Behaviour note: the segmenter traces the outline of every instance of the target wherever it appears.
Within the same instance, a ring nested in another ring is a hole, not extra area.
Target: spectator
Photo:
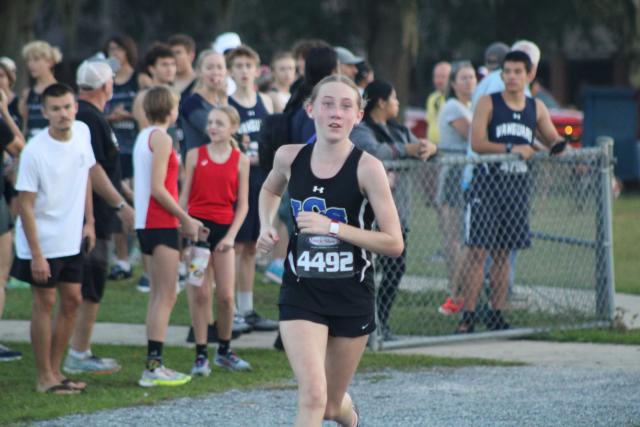
[[[186,237],[195,241],[202,223],[190,217],[178,204],[178,176],[179,162],[177,154],[167,130],[177,118],[179,97],[172,90],[165,86],[157,86],[148,90],[144,97],[143,108],[150,125],[141,131],[135,143],[133,156],[134,166],[135,225],[142,253],[149,256],[150,290],[146,327],[147,333],[147,358],[146,367],[138,383],[143,387],[183,385],[190,381],[191,377],[164,367],[162,354],[164,342],[171,312],[176,300],[176,278],[178,273],[179,255],[179,244],[178,225]]]
[[[113,91],[113,77],[114,71],[107,61],[96,59],[90,59],[82,63],[77,71],[76,82],[80,90],[78,105],[77,119],[88,126],[91,137],[91,144],[97,164],[91,169],[96,240],[95,248],[85,254],[83,265],[83,274],[81,290],[82,300],[78,310],[78,315],[68,354],[64,364],[64,371],[71,374],[88,373],[113,373],[121,368],[114,359],[96,357],[91,350],[91,336],[105,288],[108,270],[108,244],[112,234],[116,227],[116,219],[119,215],[123,229],[127,232],[133,228],[134,212],[120,193],[121,175],[118,142],[104,115],[104,108]]]
[[[27,141],[48,125],[47,119],[43,116],[41,99],[43,91],[50,85],[56,82],[53,72],[54,66],[62,61],[62,54],[58,48],[51,45],[45,41],[34,41],[25,45],[22,50],[22,55],[27,64],[30,78],[33,79],[33,85],[26,89],[23,93],[20,100],[20,115],[23,121],[23,133]]]
[[[14,121],[9,110],[9,98],[0,85],[0,318],[2,317],[5,300],[5,289],[13,256],[12,237],[13,220],[7,202],[3,196],[5,183],[4,178],[4,161],[1,161],[5,151],[13,157],[17,159],[24,146],[24,140],[18,126]],[[0,361],[4,361],[19,360],[22,356],[20,352],[12,350],[0,344]],[[4,69],[4,65],[0,62],[0,70]]]
[[[16,69],[14,61],[7,57],[0,57],[0,92],[4,95],[7,102],[7,109],[12,121],[17,127],[18,130],[22,128],[22,119],[19,112],[19,98],[13,90],[16,78]],[[0,174],[0,178],[3,182],[4,192],[0,192],[0,197],[4,196],[6,202],[9,210],[12,222],[17,215],[17,193],[14,188],[17,165],[17,158],[14,158],[7,152],[0,150],[0,162],[3,162],[4,172]],[[15,284],[15,279],[10,279],[9,283]],[[7,259],[8,265],[9,267],[12,259]],[[17,134],[12,132],[22,138],[22,133]]]
[[[355,78],[358,72],[357,64],[364,62],[364,59],[355,55],[349,50],[343,47],[334,47],[335,50],[338,57],[339,72],[350,78],[351,80],[355,81]]]
[[[94,248],[95,238],[92,199],[87,197],[91,190],[89,172],[95,163],[89,130],[85,124],[75,121],[76,105],[72,89],[65,85],[56,83],[48,86],[42,94],[43,115],[50,125],[30,140],[21,157],[16,188],[19,192],[20,215],[16,227],[16,256],[12,268],[12,276],[31,284],[33,298],[31,328],[31,340],[36,363],[37,379],[36,391],[57,394],[77,394],[86,388],[86,383],[66,379],[60,371],[63,355],[73,329],[77,308],[81,301],[82,251],[89,252]],[[56,289],[61,296],[54,323],[51,317],[56,300]]]
[[[180,94],[182,99],[189,95],[193,90],[196,74],[193,68],[193,64],[196,54],[196,47],[195,42],[192,37],[185,34],[174,34],[167,40],[176,62],[176,74],[173,85],[174,89]]]
[[[458,287],[460,283],[463,266],[463,254],[460,239],[462,235],[461,226],[463,201],[461,185],[462,171],[462,165],[445,165],[440,171],[438,182],[438,190],[436,198],[438,215],[443,239],[443,245],[451,290],[451,295],[439,308],[439,312],[446,315],[459,312],[462,308],[462,302],[458,296]],[[466,151],[469,132],[471,127],[472,113],[470,109],[470,102],[471,96],[476,86],[476,74],[470,61],[458,61],[453,63],[450,78],[450,84],[449,96],[440,114],[439,125],[441,141],[439,147],[441,154],[446,156],[447,152],[461,154]]]
[[[274,55],[271,64],[271,70],[273,77],[273,83],[271,92],[269,93],[272,99],[274,106],[274,112],[278,113],[282,112],[291,96],[290,88],[295,79],[295,62],[291,52],[279,52]]]
[[[354,128],[350,137],[356,147],[368,152],[381,160],[387,160],[401,158],[417,158],[424,161],[435,153],[437,147],[423,139],[419,140],[404,126],[396,121],[399,111],[399,103],[393,86],[385,81],[375,80],[365,88],[364,97],[367,101],[364,111],[363,121]],[[382,277],[376,301],[379,324],[385,341],[394,339],[387,321],[401,280],[406,270],[406,245],[410,221],[412,190],[410,178],[401,172],[388,169],[387,174],[401,223],[403,240],[405,244],[405,248],[400,256],[396,258],[382,256],[378,258]]]
[[[238,258],[236,267],[238,280],[237,302],[239,315],[244,317],[245,322],[257,330],[268,331],[278,329],[277,322],[260,316],[253,307],[253,295],[256,261],[256,243],[259,235],[258,196],[266,175],[259,166],[257,137],[261,127],[262,119],[273,112],[273,105],[270,98],[260,93],[256,92],[254,84],[257,77],[260,63],[259,55],[250,47],[243,45],[227,53],[227,64],[232,78],[237,86],[237,90],[228,100],[229,105],[235,108],[240,116],[240,125],[238,133],[242,139],[241,147],[249,158],[251,166],[249,176],[249,209],[245,220],[236,237],[236,250]]]
[[[443,61],[438,63],[434,66],[432,79],[435,90],[428,96],[426,103],[426,119],[428,126],[428,130],[427,139],[434,144],[440,143],[440,136],[438,126],[438,120],[439,114],[446,100],[447,88],[451,66],[448,62]]]
[[[180,200],[181,206],[208,228],[209,232],[206,244],[211,251],[208,268],[212,270],[215,277],[215,285],[217,307],[216,336],[219,345],[214,361],[217,366],[234,371],[251,369],[249,363],[240,358],[230,348],[234,315],[235,261],[234,243],[239,229],[242,224],[248,209],[249,159],[238,150],[237,144],[232,137],[240,125],[240,118],[236,110],[229,106],[214,106],[208,116],[207,127],[210,143],[189,151],[186,160],[186,176]],[[196,355],[191,374],[208,376],[210,372],[207,349],[209,317],[212,305],[211,290],[214,282],[206,276],[199,286],[188,286],[189,304],[196,346]]]
[[[468,250],[465,263],[467,267],[466,283],[464,289],[464,312],[456,333],[474,333],[477,299],[484,277],[484,265],[489,253],[492,258],[490,273],[491,295],[491,311],[486,321],[488,330],[501,330],[511,328],[503,314],[507,296],[510,266],[508,260],[510,250],[529,248],[530,244],[528,218],[529,196],[530,187],[527,161],[534,153],[534,136],[538,131],[549,146],[562,141],[550,119],[548,111],[542,102],[525,95],[525,91],[533,66],[530,57],[522,51],[512,51],[505,56],[501,73],[506,90],[480,98],[472,121],[471,142],[473,150],[480,154],[503,153],[518,153],[522,160],[482,164],[475,168],[471,190],[467,205],[468,213],[465,224],[465,240]]]
[[[373,70],[370,65],[366,60],[356,65],[358,71],[355,77],[354,81],[358,87],[362,95],[364,91],[368,84],[374,81],[374,74]]]
[[[110,58],[114,58],[120,65],[114,76],[113,89],[113,94],[105,107],[106,117],[112,128],[118,142],[121,177],[122,181],[121,188],[124,196],[130,203],[133,199],[133,194],[131,180],[133,176],[132,151],[138,128],[132,112],[134,99],[139,90],[138,79],[139,74],[135,71],[134,67],[137,62],[137,48],[135,42],[129,37],[125,35],[113,36],[106,42],[104,51]],[[117,224],[114,239],[116,262],[111,269],[108,279],[113,280],[120,280],[130,278],[132,274],[128,246],[128,233],[120,229],[122,224]]]

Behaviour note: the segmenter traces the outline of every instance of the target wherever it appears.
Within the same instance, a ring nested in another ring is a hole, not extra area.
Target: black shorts
[[[13,222],[9,207],[4,197],[0,196],[0,236],[10,231],[13,227]]]
[[[81,290],[83,299],[99,304],[103,296],[108,272],[108,240],[104,239],[97,239],[95,247],[91,252],[84,257],[83,277]]]
[[[475,169],[471,187],[465,209],[465,243],[469,246],[477,246],[490,250],[511,249],[525,249],[531,246],[529,226],[529,206],[530,180],[529,173],[512,173],[500,171],[500,163],[487,165],[479,165]]]
[[[217,245],[227,233],[230,227],[230,224],[219,224],[212,221],[197,217],[192,217],[202,222],[204,226],[210,230],[207,241],[210,250],[213,251]]]
[[[132,154],[127,154],[119,153],[119,157],[121,168],[121,177],[124,181],[124,179],[129,179],[133,177],[133,169]]]
[[[342,337],[353,338],[368,335],[376,329],[375,316],[373,313],[360,316],[333,316],[320,314],[300,307],[283,304],[279,305],[280,310],[279,321],[298,320],[306,320],[325,325],[329,328],[329,335],[335,337]]]
[[[65,257],[47,259],[49,265],[51,276],[46,284],[35,283],[31,274],[31,259],[21,259],[16,257],[13,262],[10,275],[19,280],[30,283],[33,287],[49,288],[53,288],[60,282],[79,284],[83,281],[83,253],[78,254]]]
[[[262,169],[258,167],[251,167],[249,180],[248,211],[246,217],[236,237],[236,242],[256,242],[258,239],[260,231],[260,225],[258,209],[259,194],[266,176]]]
[[[180,250],[178,228],[151,228],[149,229],[140,229],[136,230],[137,235],[140,245],[141,252],[146,255],[152,255],[155,248],[160,245],[164,245],[175,250]]]

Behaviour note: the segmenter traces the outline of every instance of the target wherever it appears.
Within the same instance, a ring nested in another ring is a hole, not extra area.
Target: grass
[[[117,358],[123,366],[122,371],[110,376],[78,376],[89,383],[89,388],[84,394],[73,396],[55,396],[36,393],[34,389],[35,369],[32,352],[28,344],[10,343],[11,347],[24,353],[20,362],[11,362],[0,365],[0,383],[4,387],[0,397],[0,425],[26,422],[126,406],[150,405],[170,399],[224,392],[228,390],[261,387],[281,387],[293,377],[284,353],[271,350],[246,349],[240,351],[240,356],[252,362],[252,372],[232,373],[214,368],[212,376],[205,378],[196,378],[189,384],[183,387],[176,387],[143,389],[136,384],[141,371],[146,349],[142,347],[94,345],[94,351]],[[359,367],[359,372],[368,372],[389,369],[407,370],[428,369],[435,366],[458,367],[475,365],[506,366],[513,364],[481,359],[452,359],[437,357],[366,352]],[[170,347],[165,350],[165,360],[168,366],[187,373],[190,368],[193,358],[193,349]]]
[[[589,329],[583,329],[559,331],[554,331],[546,333],[536,334],[527,339],[561,342],[600,343],[605,344],[636,345],[640,345],[640,329],[625,330],[621,330],[609,328],[593,328]]]
[[[637,220],[640,216],[640,195],[636,194],[632,196],[624,196],[615,201],[614,206],[613,231],[614,239],[614,258],[616,285],[616,291],[625,293],[640,294],[640,263],[638,259],[637,245],[640,240],[640,225]]]

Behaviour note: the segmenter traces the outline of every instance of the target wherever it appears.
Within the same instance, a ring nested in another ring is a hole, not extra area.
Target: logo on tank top
[[[200,162],[201,166],[206,166],[208,164],[208,160],[206,159],[204,160],[203,160]]]
[[[312,192],[317,192],[321,194],[324,192],[324,187],[321,187],[313,186]]]
[[[323,198],[313,196],[315,197],[309,197],[302,201],[291,198],[291,206],[294,217],[297,217],[298,213],[302,211],[307,212],[315,212],[326,216],[331,219],[344,223],[348,223],[347,212],[345,208],[333,207],[327,207],[326,200]]]
[[[241,124],[241,125],[238,131],[239,134],[249,134],[259,132],[261,127],[261,119],[250,119]]]
[[[513,115],[513,119],[516,120],[520,120],[521,118],[521,114],[519,113],[515,113],[514,111]]]
[[[521,123],[510,122],[497,125],[495,131],[497,139],[504,136],[508,136],[519,137],[525,139],[531,143],[533,142],[533,133],[531,129],[527,126]]]

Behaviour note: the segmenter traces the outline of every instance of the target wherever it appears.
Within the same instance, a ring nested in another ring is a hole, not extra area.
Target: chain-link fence
[[[376,294],[378,329],[370,342],[374,349],[410,346],[445,340],[457,340],[469,337],[519,335],[547,329],[590,325],[611,321],[613,314],[613,268],[611,238],[611,141],[594,148],[570,151],[556,158],[540,152],[526,163],[514,155],[495,155],[470,158],[460,154],[442,154],[429,162],[407,161],[385,162],[405,233],[406,253],[399,258],[378,257],[376,261]]]

